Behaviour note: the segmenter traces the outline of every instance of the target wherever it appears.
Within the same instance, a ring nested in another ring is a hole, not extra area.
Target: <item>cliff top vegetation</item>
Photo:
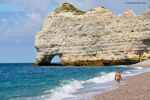
[[[68,12],[72,12],[76,15],[82,15],[86,13],[87,12],[82,11],[78,9],[72,5],[68,3],[64,3],[63,5],[62,3],[62,6],[56,9],[55,12],[56,13]]]

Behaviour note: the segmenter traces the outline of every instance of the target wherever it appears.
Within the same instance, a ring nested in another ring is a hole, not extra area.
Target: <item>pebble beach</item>
[[[119,85],[118,83],[118,88],[113,90],[102,93],[95,93],[93,96],[93,100],[150,100],[150,72],[145,72],[147,73],[143,73],[133,76],[126,77],[126,78],[122,81],[126,84],[122,85],[123,84]],[[146,60],[148,61],[144,61],[144,62],[132,65],[130,66],[133,67],[140,67],[138,66],[145,68],[150,68],[150,60]]]

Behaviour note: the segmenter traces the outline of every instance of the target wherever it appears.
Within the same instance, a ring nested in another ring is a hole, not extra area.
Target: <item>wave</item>
[[[143,67],[134,67],[138,69],[143,69]]]
[[[88,89],[89,90],[92,91],[91,89],[93,89],[93,91],[96,91],[99,87],[103,90],[102,88],[104,88],[104,90],[108,88],[110,88],[110,84],[108,85],[107,86],[109,87],[106,87],[106,84],[104,83],[110,82],[114,80],[115,72],[111,72],[107,73],[106,72],[102,72],[98,74],[99,75],[95,77],[87,80],[82,81],[80,80],[72,80],[74,79],[67,81],[63,81],[60,86],[59,86],[55,88],[50,90],[48,90],[43,93],[45,95],[38,96],[36,97],[28,98],[28,100],[69,100],[67,99],[70,98],[74,98],[78,97],[78,100],[80,100],[79,97],[80,97],[82,92],[80,91],[83,90],[84,90],[83,93],[86,93]],[[136,69],[125,71],[122,73],[122,77],[123,75],[124,77],[134,75],[138,73],[138,74],[143,71],[141,71],[141,70],[145,71],[144,70],[143,68],[136,68]],[[75,99],[69,99],[70,100],[77,100]],[[25,99],[27,100],[27,98]],[[103,84],[105,85],[102,85]]]
[[[78,89],[82,89],[88,86],[89,84],[89,86],[94,84],[97,83],[103,83],[108,81],[112,81],[114,78],[114,76],[115,72],[108,73],[108,74],[104,72],[100,72],[102,73],[98,74],[102,76],[98,76],[88,80],[83,81],[75,80],[68,81],[67,84],[64,85],[63,83],[61,86],[56,88],[52,90],[51,91],[52,94],[50,95],[49,99],[45,99],[44,97],[44,100],[65,100],[65,98],[72,98],[76,96],[77,95],[73,95],[75,94],[80,90]]]
[[[105,83],[106,82],[113,81],[114,79],[115,72],[105,73],[106,72],[102,72],[98,74],[100,75],[98,76],[84,81],[74,80],[66,81],[62,82],[62,84],[58,87],[57,87],[54,89],[43,92],[48,94],[47,95],[39,96],[38,99],[41,100],[66,100],[68,98],[73,98],[77,96],[75,94],[86,87],[91,86],[93,86],[95,84]],[[65,83],[67,84],[64,84]]]
[[[86,81],[84,82],[91,83],[103,83],[108,81],[112,81],[114,78],[115,72],[111,72],[111,73],[106,74],[108,73],[106,73],[101,76],[98,76],[93,78]]]
[[[48,99],[43,99],[46,100],[61,100],[65,98],[72,97],[74,97],[74,95],[71,95],[76,92],[77,92],[77,90],[84,87],[83,85],[84,81],[72,80],[65,82],[68,84],[61,84],[61,86],[51,90],[49,91],[52,93]]]

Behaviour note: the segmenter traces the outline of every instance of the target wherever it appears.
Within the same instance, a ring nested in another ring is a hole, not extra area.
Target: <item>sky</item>
[[[105,7],[113,12],[114,14],[118,15],[120,14],[127,9],[131,9],[137,14],[139,14],[143,12],[148,9],[149,6],[150,8],[150,0],[4,0],[0,0],[0,63],[15,63],[34,62],[36,55],[36,50],[34,46],[34,38],[36,33],[41,29],[42,23],[47,14],[51,12],[65,2],[73,4],[76,7],[80,9],[85,11],[94,8],[102,6]],[[131,1],[134,2],[144,2],[140,4],[127,4],[128,2],[130,3]],[[59,61],[58,57],[57,57],[53,59],[55,60],[53,61]]]

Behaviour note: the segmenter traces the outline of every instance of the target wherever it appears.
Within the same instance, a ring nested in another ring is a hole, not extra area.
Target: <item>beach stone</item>
[[[36,33],[35,40],[35,45],[37,52],[35,63],[37,65],[50,65],[52,59],[55,55],[59,56],[63,65],[97,65],[95,66],[107,65],[130,64],[140,62],[144,60],[150,59],[150,9],[139,15],[135,15],[133,11],[129,10],[125,11],[123,14],[118,16],[113,14],[113,13],[105,8],[95,8],[90,10],[86,12],[79,10],[72,5],[64,2],[64,4],[52,12],[53,13],[48,14],[44,21],[43,25],[40,31]]]

